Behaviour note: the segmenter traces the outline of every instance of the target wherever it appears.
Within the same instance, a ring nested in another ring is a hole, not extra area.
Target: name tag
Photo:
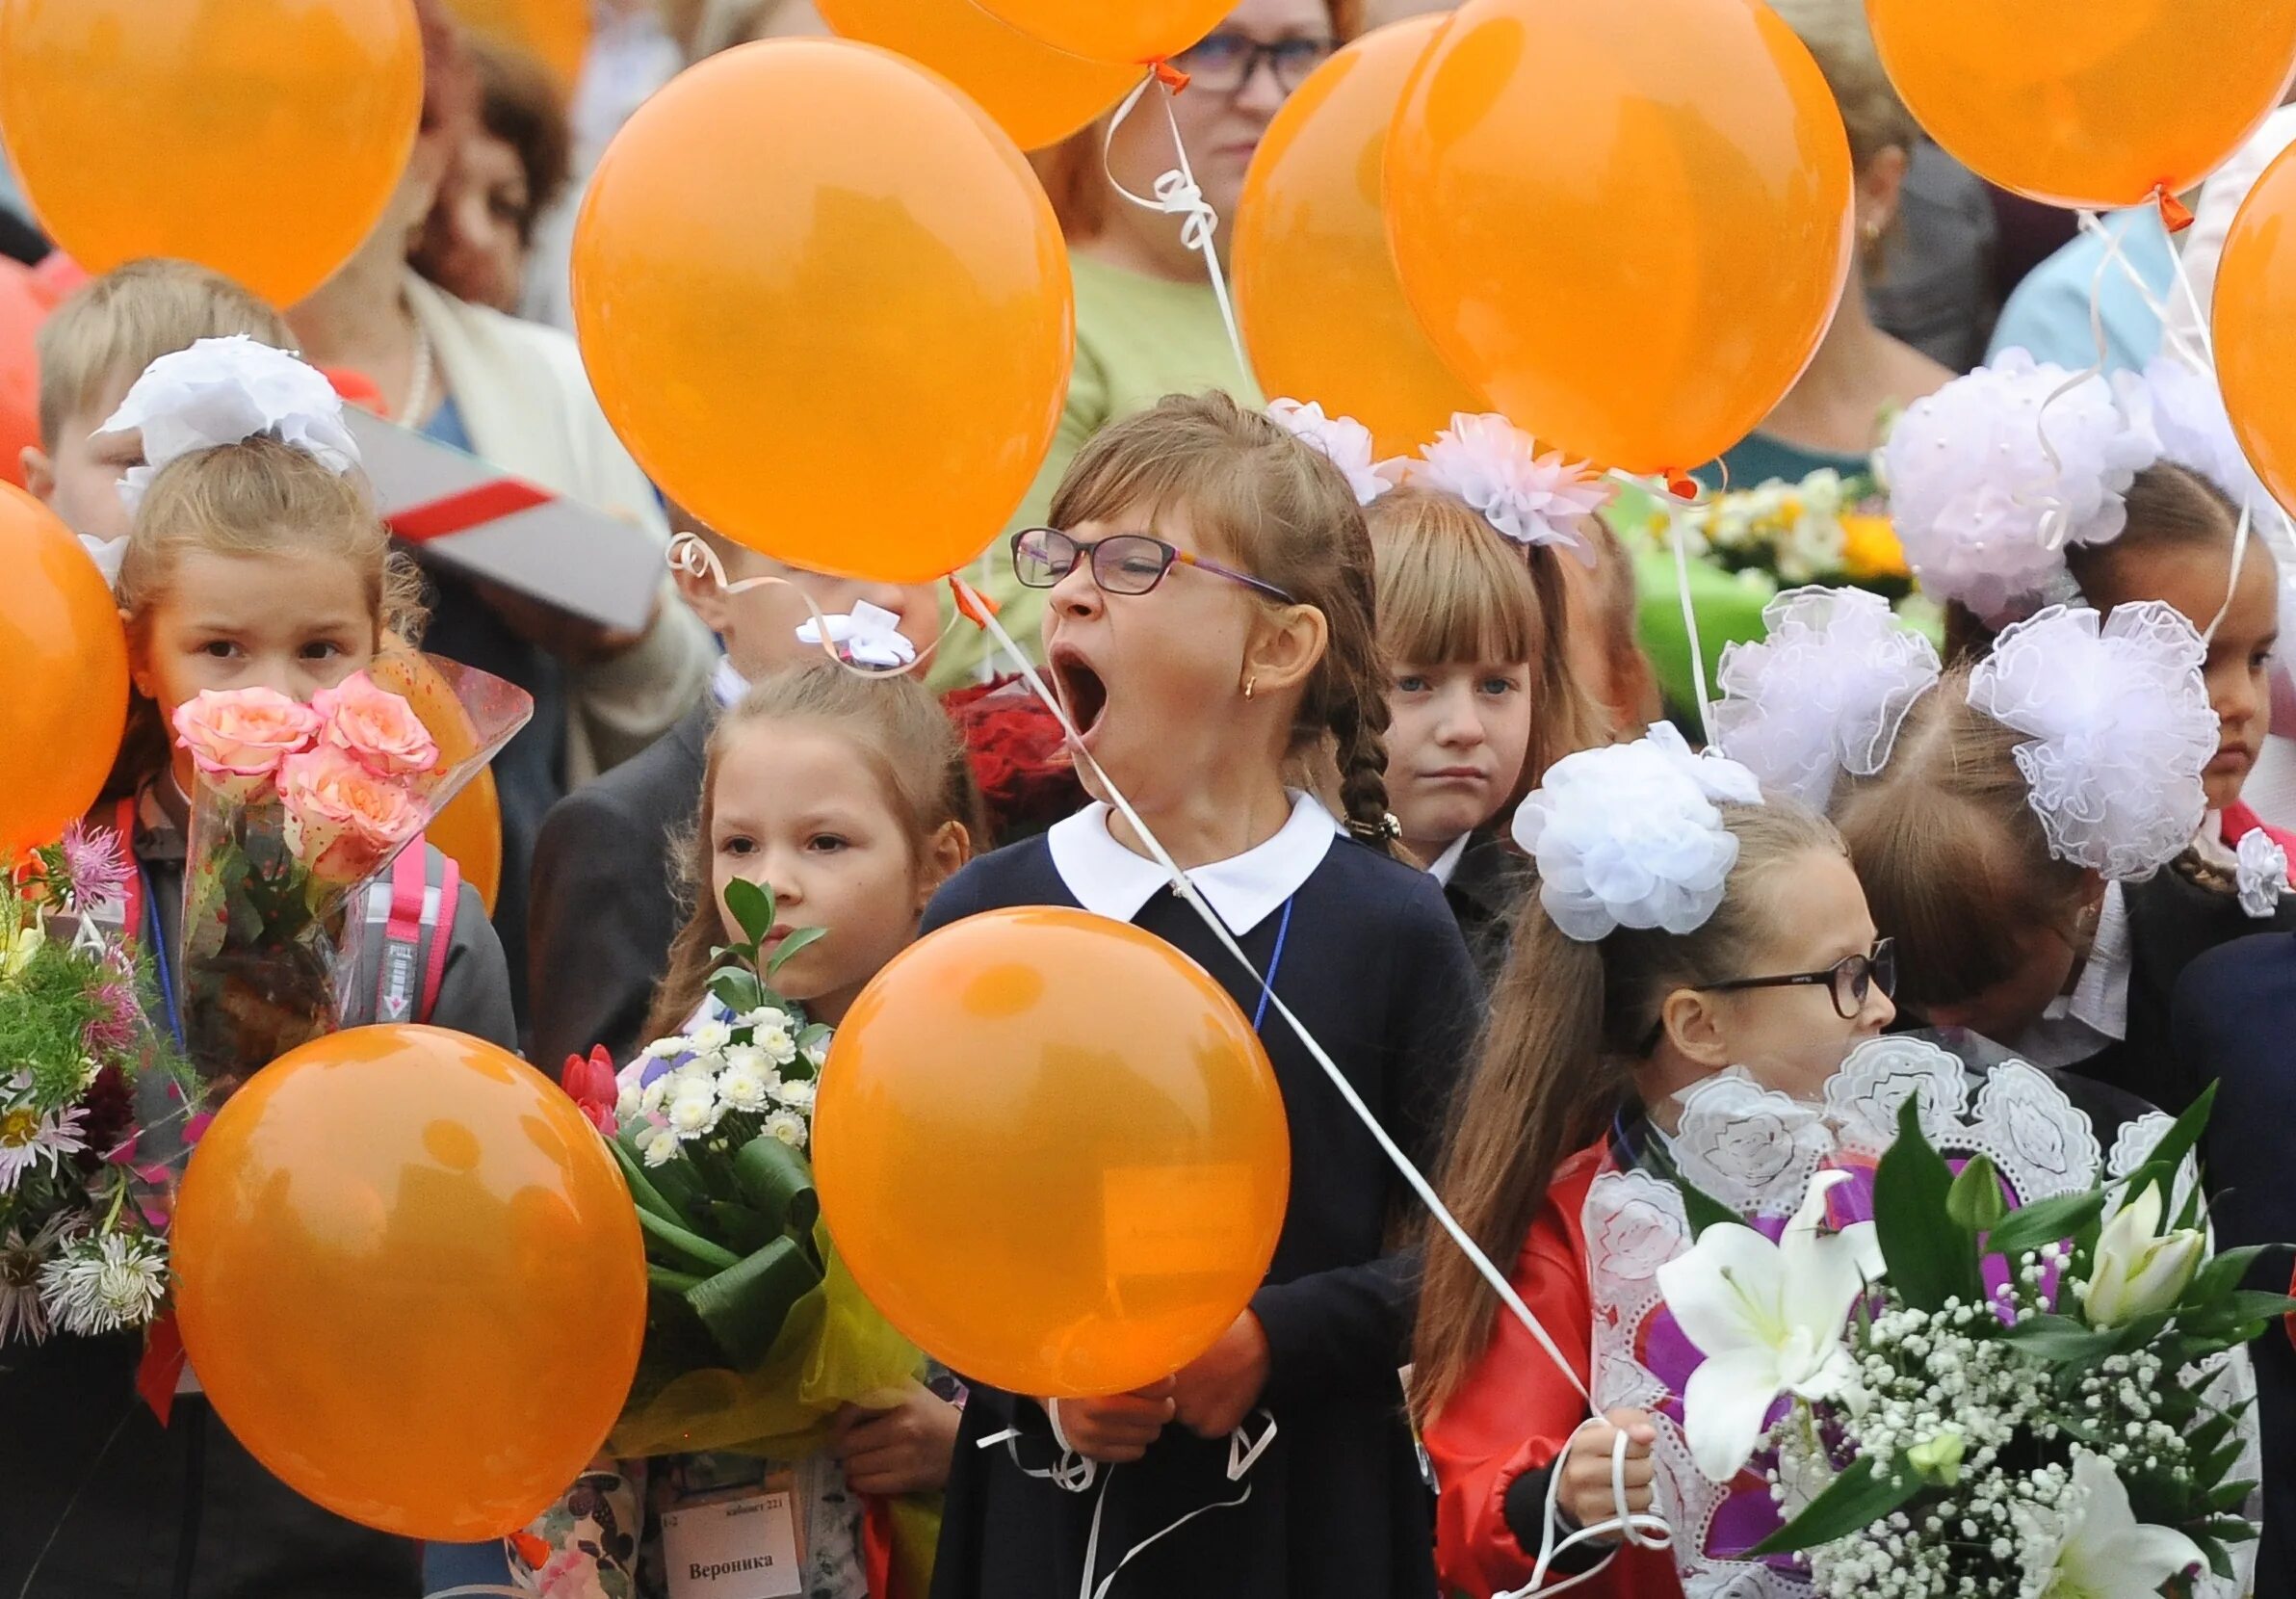
[[[804,1592],[792,1494],[776,1490],[665,1513],[662,1522],[665,1559],[672,1599],[798,1599]]]

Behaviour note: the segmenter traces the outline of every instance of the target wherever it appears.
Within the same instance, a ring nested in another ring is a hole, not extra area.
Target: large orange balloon
[[[856,1281],[899,1329],[952,1369],[1018,1393],[1071,1398],[1131,1390],[1174,1374],[1230,1327],[1265,1276],[1285,1215],[1291,1169],[1287,1122],[1273,1072],[1252,1028],[1224,990],[1174,947],[1128,925],[1063,908],[997,910],[952,925],[905,951],[864,990],[836,1035],[819,1096],[813,1155],[825,1221]]]
[[[565,90],[570,92],[580,81],[590,39],[589,0],[449,0],[450,9],[474,32],[497,43],[524,51],[542,64]]]
[[[1766,6],[1733,0],[1469,0],[1418,67],[1389,138],[1386,179],[1392,243],[1406,293],[1448,364],[1521,427],[1575,455],[1636,473],[1683,472],[1716,456],[1754,429],[1805,369],[1835,311],[1852,261],[1851,164],[1839,113],[1810,53]]]
[[[95,803],[114,763],[125,723],[129,672],[125,634],[106,580],[65,525],[38,500],[11,484],[0,488],[0,649],[10,679],[0,697],[0,751],[5,753],[8,774],[0,783],[0,858],[52,842]]]
[[[1175,56],[1208,36],[1235,6],[1237,0],[978,0],[983,10],[1060,51],[1094,60],[1140,65]]]
[[[2123,206],[2195,187],[2237,149],[2280,102],[2296,69],[2296,0],[2096,0],[2069,13],[2057,0],[1866,0],[1873,37],[1887,71],[1908,108],[1941,145],[1991,181],[2050,204],[2099,209]]]
[[[1234,282],[1241,329],[1258,380],[1266,393],[1315,401],[1368,425],[1385,455],[1405,455],[1433,438],[1458,411],[1487,411],[1489,405],[1443,363],[1404,297],[1389,247],[1381,179],[1389,128],[1413,68],[1448,17],[1430,13],[1377,30],[1339,52],[1293,93],[1272,120],[1252,162],[1239,207],[1233,243]]]
[[[408,0],[0,0],[0,131],[39,223],[80,264],[98,274],[139,256],[187,257],[234,278],[276,305],[299,301],[325,281],[374,230],[400,180],[416,134],[423,89],[422,41]]]
[[[1057,143],[1109,110],[1142,75],[1138,66],[1090,60],[1058,51],[1001,21],[968,0],[816,0],[822,15],[839,36],[889,48],[940,72],[981,106],[1023,149],[1037,149]]]
[[[682,73],[634,115],[604,154],[579,217],[572,262],[576,323],[591,382],[622,440],[669,496],[724,535],[798,566],[875,581],[918,582],[945,575],[987,548],[1024,497],[1057,430],[1073,352],[1075,314],[1064,246],[1044,192],[1013,142],[947,81],[886,49],[836,39],[772,39],[730,50]]]
[[[39,445],[38,332],[53,306],[31,269],[12,260],[0,260],[0,481],[23,486],[21,457],[25,448]]]
[[[355,1029],[314,1041],[262,1069],[225,1104],[196,1148],[182,1185],[171,1235],[181,1332],[192,1368],[237,1439],[287,1484],[334,1512],[396,1534],[441,1541],[479,1541],[517,1531],[564,1491],[602,1445],[631,1385],[643,1335],[647,1275],[634,1204],[601,1137],[561,1090],[501,1048],[438,1029],[408,1026]]]
[[[2288,375],[2296,369],[2296,163],[2291,152],[2277,158],[2254,187],[2233,221],[2224,247],[2213,289],[2212,322],[2217,370],[2227,409],[2242,450],[2282,507],[2296,506],[2296,391],[2292,391]]]

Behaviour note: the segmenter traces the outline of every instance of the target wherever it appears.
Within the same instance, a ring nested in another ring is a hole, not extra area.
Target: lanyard
[[[163,929],[149,875],[140,862],[136,869],[144,909],[145,938],[154,961],[157,984],[164,1002],[170,1032],[179,1050],[187,1047]]]
[[[1284,953],[1295,897],[1287,899],[1284,904],[1272,955],[1262,982],[1262,991],[1251,1023],[1256,1033],[1260,1030],[1273,994],[1273,986]]]

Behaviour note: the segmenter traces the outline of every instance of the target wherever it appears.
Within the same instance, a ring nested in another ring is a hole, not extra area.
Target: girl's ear
[[[973,851],[969,831],[961,823],[951,821],[943,825],[926,843],[921,854],[917,892],[917,910],[921,914],[935,892],[970,860]]]
[[[128,611],[122,609],[117,612],[128,641],[131,684],[136,692],[147,699],[156,698],[150,686],[150,673],[146,647],[133,624],[133,617]]]
[[[1666,1037],[1683,1057],[1713,1072],[1733,1065],[1718,996],[1683,988],[1672,991],[1662,1004],[1660,1017]]]
[[[1323,613],[1314,606],[1296,604],[1269,610],[1254,628],[1246,648],[1243,669],[1244,680],[1255,683],[1255,694],[1302,687],[1325,655],[1329,642],[1329,624]]]

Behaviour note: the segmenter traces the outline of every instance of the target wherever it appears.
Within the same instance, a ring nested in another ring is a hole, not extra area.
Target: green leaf
[[[750,1205],[715,1200],[710,1208],[714,1235],[739,1254],[746,1255],[767,1246],[782,1230]]]
[[[804,1233],[820,1212],[809,1164],[801,1153],[772,1137],[760,1137],[744,1145],[734,1156],[734,1177],[744,1196],[777,1232]]]
[[[796,955],[826,935],[828,929],[818,926],[796,930],[788,935],[767,963],[766,972],[770,975],[776,973]]]
[[[1910,1306],[1933,1312],[1942,1310],[1949,1298],[1970,1304],[1983,1302],[1984,1293],[1974,1234],[1949,1218],[1947,1206],[1954,1174],[1924,1136],[1919,1119],[1921,1108],[1918,1090],[1901,1107],[1898,1137],[1877,1166],[1874,1197],[1877,1236],[1888,1269],[1890,1283]]]
[[[2132,1201],[2148,1185],[2159,1188],[2164,1213],[2168,1208],[2178,1173],[2186,1156],[2195,1148],[2211,1114],[2217,1086],[2213,1081],[2177,1119],[2130,1179],[2129,1196]]]
[[[654,1185],[639,1163],[620,1139],[606,1140],[614,1155],[635,1201],[641,1210],[649,1211],[659,1219],[679,1225],[689,1225],[689,1219],[667,1200]]]
[[[1953,1180],[1946,1198],[1946,1214],[1958,1224],[1974,1234],[1985,1234],[1999,1224],[2008,1212],[1997,1172],[1990,1158],[1981,1154],[1971,1157]]]
[[[745,1014],[758,1009],[766,1003],[767,998],[762,983],[753,972],[740,966],[728,966],[712,976],[709,986],[711,993],[736,1016]]]
[[[686,1298],[730,1362],[739,1370],[753,1366],[770,1349],[794,1304],[822,1281],[822,1274],[795,1241],[784,1236],[722,1271],[687,1294]]]
[[[2296,1312],[2296,1298],[2264,1291],[2241,1290],[2231,1293],[2199,1311],[2179,1316],[2179,1329],[2192,1336],[2235,1335],[2238,1342],[2257,1336],[2271,1321]]]
[[[1721,1224],[1744,1225],[1744,1219],[1730,1208],[1705,1193],[1686,1178],[1675,1173],[1673,1179],[1683,1199],[1686,1217],[1694,1242],[1709,1227]]]
[[[665,1220],[643,1210],[637,1213],[642,1229],[664,1247],[680,1256],[690,1263],[709,1271],[721,1271],[740,1264],[741,1257],[718,1245],[684,1228]]]
[[[2227,1512],[2238,1509],[2259,1484],[2254,1479],[2223,1482],[2206,1496],[2206,1507],[2211,1512]]]
[[[772,928],[776,914],[773,897],[769,889],[744,878],[736,878],[728,882],[722,892],[723,902],[748,936],[752,949],[763,941]]]
[[[2001,1337],[2023,1353],[2055,1366],[2090,1365],[2113,1354],[2120,1336],[2118,1329],[2093,1329],[2074,1317],[2042,1314],[2003,1330]]]
[[[2065,1195],[2027,1204],[2010,1214],[1989,1233],[1985,1245],[1988,1253],[2005,1254],[2014,1262],[2025,1253],[2036,1251],[2047,1245],[2073,1239],[2090,1222],[2100,1217],[2107,1195],[2100,1190],[2078,1194]]]
[[[2209,1259],[2187,1287],[2180,1303],[2188,1310],[2199,1310],[2233,1292],[2257,1257],[2286,1245],[2261,1245],[2224,1250]]]
[[[705,1281],[704,1277],[689,1273],[683,1273],[650,1263],[647,1268],[648,1282],[651,1287],[681,1296],[686,1294]]]
[[[1843,1470],[1814,1500],[1784,1527],[1747,1553],[1753,1559],[1798,1552],[1850,1535],[1886,1517],[1912,1500],[1923,1485],[1918,1475],[1898,1461],[1892,1466],[1897,1476],[1880,1476],[1872,1457],[1865,1455]]]

